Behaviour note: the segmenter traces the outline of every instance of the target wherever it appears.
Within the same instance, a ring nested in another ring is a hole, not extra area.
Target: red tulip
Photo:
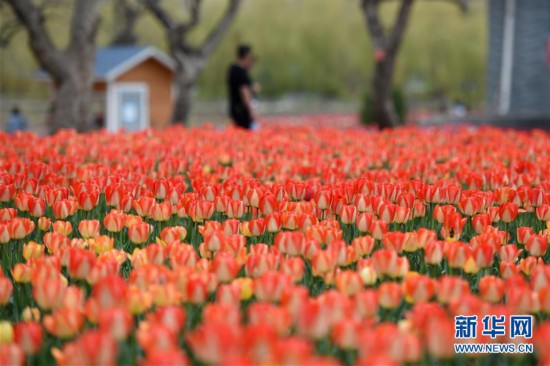
[[[43,334],[42,327],[39,323],[31,321],[27,321],[16,324],[14,328],[14,339],[16,343],[20,346],[22,351],[28,356],[36,354],[40,349],[42,345],[43,341]]]
[[[550,205],[548,204],[543,204],[538,207],[535,210],[537,218],[540,221],[550,221]]]
[[[385,282],[380,285],[377,291],[378,300],[380,307],[388,309],[393,309],[397,307],[401,303],[403,294],[401,286],[395,282]]]
[[[0,307],[6,305],[9,301],[11,297],[13,290],[13,285],[10,279],[7,278],[3,276],[1,270],[0,273]]]
[[[36,217],[40,217],[44,215],[46,208],[46,206],[44,200],[40,198],[34,197],[30,197],[28,203],[28,210],[31,216]]]
[[[529,254],[536,257],[540,257],[544,256],[547,251],[548,247],[548,243],[549,241],[547,237],[543,235],[532,235],[526,240],[525,247]]]
[[[45,316],[43,323],[46,330],[52,335],[61,339],[66,339],[74,337],[82,328],[84,324],[84,318],[80,309],[61,308],[56,310],[50,315]]]
[[[514,203],[504,203],[500,206],[499,211],[499,216],[502,221],[506,223],[510,223],[511,222],[515,219],[518,214],[518,206]]]
[[[403,283],[403,290],[405,297],[407,301],[415,304],[429,301],[434,295],[436,288],[434,280],[427,276],[422,275],[415,273],[410,272],[409,274],[405,275]]]
[[[500,278],[493,276],[485,276],[479,280],[479,288],[480,296],[485,300],[492,303],[496,303],[500,301],[504,293],[504,282]]]
[[[18,240],[22,239],[29,235],[33,231],[35,227],[35,223],[29,219],[23,218],[13,218],[8,224],[8,230],[10,238]]]
[[[240,343],[241,339],[241,330],[239,328],[224,324],[211,323],[201,325],[187,334],[186,339],[194,355],[202,362],[213,364],[220,364],[224,359],[228,359],[240,353],[241,349]]]
[[[149,224],[145,223],[138,223],[129,227],[128,232],[128,236],[131,242],[135,244],[143,244],[147,242],[149,238],[151,228]]]

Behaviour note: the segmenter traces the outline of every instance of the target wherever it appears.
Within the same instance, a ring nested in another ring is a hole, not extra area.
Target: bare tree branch
[[[170,17],[159,4],[159,0],[142,0],[146,8],[150,10],[157,19],[166,29],[170,30],[174,30],[175,26],[173,21]]]
[[[188,32],[194,28],[199,24],[201,16],[201,12],[200,12],[202,0],[190,0],[189,13],[190,11],[190,18],[188,22],[181,23],[176,26],[178,32],[182,34]]]
[[[163,25],[165,33],[175,65],[174,85],[176,93],[176,101],[172,117],[173,123],[183,123],[188,119],[191,103],[192,90],[204,66],[209,55],[221,40],[234,18],[242,0],[230,0],[227,8],[223,15],[200,45],[194,46],[189,43],[187,37],[188,33],[200,23],[202,0],[188,0],[189,19],[183,22],[176,23],[165,10],[160,7],[159,0],[140,0],[145,6],[157,19]]]
[[[59,2],[55,0],[46,1],[18,0],[5,0],[20,23],[25,29],[28,34],[30,48],[39,64],[50,76],[54,83],[55,95],[53,99],[51,112],[48,118],[51,130],[56,131],[62,128],[76,128],[80,130],[86,130],[88,126],[89,95],[92,87],[95,43],[99,22],[99,7],[103,0],[73,0],[74,7],[70,27],[70,35],[68,48],[58,49],[53,43],[44,23],[46,9]]]
[[[94,40],[99,27],[100,19],[96,14],[98,14],[99,6],[101,0],[76,0],[75,8],[72,19],[70,40],[68,50],[78,49],[84,43],[90,43],[90,37]]]
[[[58,77],[64,73],[61,60],[62,54],[54,45],[44,25],[44,16],[42,11],[29,0],[5,0],[11,7],[15,15],[20,22],[28,30],[30,43],[31,47],[36,54],[42,56],[37,58],[42,67]]]
[[[15,19],[11,19],[3,22],[0,28],[0,48],[6,48],[15,35],[23,28],[20,22]]]
[[[387,41],[387,48],[390,50],[396,50],[399,46],[403,37],[403,34],[408,22],[409,17],[412,7],[414,0],[403,0],[400,7],[397,17],[394,23],[393,28]]]
[[[221,40],[225,32],[226,32],[237,13],[237,11],[241,3],[241,0],[231,0],[224,14],[216,26],[213,28],[200,48],[203,55],[208,55],[214,50],[217,45]]]
[[[366,24],[370,34],[371,34],[376,47],[386,49],[386,38],[382,24],[380,19],[379,10],[379,0],[362,0],[362,4],[363,12],[365,16]]]
[[[0,12],[2,12],[2,22],[0,25],[0,48],[6,48],[9,44],[12,39],[22,27],[19,21],[14,17],[12,12],[4,9],[7,8],[5,0],[0,0]],[[11,14],[5,14],[5,12],[9,12]]]
[[[136,24],[144,9],[139,4],[134,2],[132,4],[131,0],[113,0],[114,13],[117,19],[121,19],[121,21],[116,20],[114,28],[114,34],[111,40],[111,45],[122,45],[135,44],[137,40],[135,29]]]
[[[170,31],[175,31],[176,27],[171,17],[167,13],[159,4],[159,0],[142,0],[142,1],[146,8],[150,10],[157,19],[164,27]]]

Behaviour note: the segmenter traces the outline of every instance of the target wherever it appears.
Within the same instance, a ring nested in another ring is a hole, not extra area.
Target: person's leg
[[[252,122],[248,115],[248,113],[242,112],[238,113],[234,113],[232,117],[234,121],[236,126],[242,128],[246,129],[250,129],[252,124]]]

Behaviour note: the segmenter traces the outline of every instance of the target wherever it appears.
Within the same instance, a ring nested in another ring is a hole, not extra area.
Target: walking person
[[[259,85],[253,83],[249,73],[256,60],[252,52],[252,48],[248,45],[240,45],[237,49],[237,61],[229,67],[227,74],[227,80],[229,103],[229,115],[234,125],[241,128],[248,129],[257,129],[257,117],[254,108],[253,101],[256,94],[259,90]]]
[[[18,107],[14,106],[9,117],[8,116],[6,132],[10,134],[12,134],[16,132],[17,131],[23,131],[27,129],[27,121],[23,115],[21,113]]]

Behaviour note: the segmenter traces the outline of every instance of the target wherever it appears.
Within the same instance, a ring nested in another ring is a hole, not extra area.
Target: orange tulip
[[[331,326],[328,307],[320,301],[316,299],[311,299],[304,304],[297,319],[297,325],[298,333],[312,339],[321,339],[328,335]]]
[[[44,256],[44,252],[45,246],[32,241],[28,243],[23,245],[23,257],[27,260],[31,258],[41,258]]]
[[[528,198],[530,205],[530,206],[535,208],[539,207],[543,204],[544,198],[544,192],[541,188],[537,187],[533,188],[531,188],[528,192]]]
[[[393,250],[398,253],[398,254],[402,252],[405,245],[405,241],[406,237],[404,233],[402,232],[396,231],[394,232],[389,232],[384,235],[382,242],[385,248],[392,250]]]
[[[16,189],[13,184],[2,184],[4,183],[0,184],[0,202],[7,202],[11,201],[15,197],[16,191]]]
[[[44,327],[50,334],[61,339],[67,339],[73,337],[80,332],[84,324],[84,317],[80,309],[61,308],[56,310],[50,315],[45,316],[43,322]]]
[[[343,205],[341,209],[339,214],[341,220],[343,224],[354,224],[357,218],[357,210],[356,206],[352,205]]]
[[[93,238],[99,235],[100,228],[100,224],[98,220],[83,220],[79,222],[78,229],[80,233],[80,234],[84,239]]]
[[[59,220],[63,220],[72,215],[76,212],[78,204],[75,200],[67,199],[63,199],[58,201],[53,204],[53,208],[54,218]]]
[[[463,279],[459,277],[445,275],[439,279],[437,290],[437,298],[439,302],[443,304],[447,304],[456,301],[460,301],[461,298],[466,295],[470,293],[470,288],[468,282]]]
[[[358,215],[357,214],[356,224],[358,231],[362,233],[366,233],[370,231],[371,224],[374,219],[374,214],[365,212],[363,212]]]
[[[83,334],[75,341],[65,344],[62,350],[55,348],[52,349],[52,354],[57,364],[61,366],[68,366],[77,364],[88,365],[112,365],[116,364],[118,352],[117,344],[109,333],[99,330],[90,330]]]
[[[217,277],[219,282],[223,283],[227,283],[234,279],[237,275],[240,269],[240,267],[235,258],[230,252],[226,251],[219,251],[215,256],[212,262],[212,271]]]
[[[312,255],[311,263],[312,271],[314,276],[323,276],[333,271],[337,263],[334,251],[328,250],[321,250]]]
[[[0,222],[0,245],[9,243],[10,239],[9,227],[8,224],[3,224],[5,223]]]
[[[359,347],[359,340],[358,340],[361,324],[357,319],[344,319],[336,324],[333,328],[331,334],[331,338],[333,341],[339,348],[347,350],[356,349]]]
[[[49,218],[45,217],[40,217],[38,220],[38,226],[41,231],[47,231],[49,230],[51,225],[51,221]]]
[[[20,346],[16,343],[9,343],[7,344],[0,344],[0,365],[10,365],[20,366],[25,365],[25,356]]]
[[[335,282],[336,288],[342,293],[348,296],[352,296],[359,292],[363,286],[363,282],[358,272],[349,270],[344,270],[336,272]]]
[[[288,275],[292,277],[295,283],[297,283],[301,281],[304,275],[305,267],[304,261],[299,257],[295,257],[291,258],[283,258],[280,263],[279,269],[281,273]]]
[[[133,225],[129,227],[128,232],[128,236],[130,241],[135,244],[140,245],[138,244],[143,244],[147,242],[149,238],[151,227],[149,224],[141,222],[143,223],[138,223]]]
[[[150,216],[154,221],[158,222],[162,222],[166,221],[171,217],[172,213],[172,205],[168,202],[164,202],[160,203],[154,203],[150,211]]]
[[[403,285],[403,290],[406,300],[411,303],[415,303],[415,304],[429,301],[434,295],[436,289],[436,285],[433,279],[427,276],[422,275],[413,272],[409,272],[404,278]]]
[[[71,234],[72,230],[72,226],[71,222],[67,221],[57,221],[53,223],[53,230],[54,232],[59,233],[67,237]]]
[[[1,270],[0,273],[0,307],[6,305],[9,301],[11,297],[13,290],[13,285],[11,281],[7,278],[3,276]]]
[[[11,239],[19,240],[24,238],[30,234],[35,229],[35,224],[32,220],[24,218],[13,218],[8,224],[8,229],[9,235]]]
[[[473,216],[479,212],[480,212],[482,208],[483,202],[482,198],[478,195],[467,195],[463,194],[459,200],[458,206],[462,213],[468,216]]]
[[[72,248],[70,249],[68,266],[67,267],[69,274],[72,278],[81,280],[86,279],[96,260],[96,257],[94,253],[90,251],[78,248]]]
[[[44,215],[46,208],[46,206],[44,200],[40,198],[36,197],[30,197],[28,203],[28,210],[31,216],[36,217],[40,217]]]
[[[502,203],[499,209],[499,216],[502,222],[509,223],[511,222],[517,217],[518,213],[518,206],[514,203]]]
[[[492,303],[498,303],[504,294],[504,282],[500,278],[493,276],[485,276],[479,280],[479,288],[480,296],[485,300]]]
[[[380,307],[388,309],[393,309],[400,305],[402,298],[403,294],[401,286],[395,282],[385,282],[380,285],[377,291],[378,302]]]
[[[535,210],[537,218],[540,221],[550,221],[550,204],[543,204],[538,207]]]
[[[187,334],[186,339],[193,353],[200,361],[211,364],[218,364],[239,354],[241,350],[240,339],[240,328],[220,323],[202,324]]]
[[[290,255],[291,256],[299,256],[303,254],[305,249],[306,240],[304,236],[301,232],[285,232],[278,233],[275,238],[274,243],[275,245],[281,253]]]
[[[257,299],[261,301],[271,301],[275,302],[280,300],[282,294],[283,288],[290,286],[293,282],[292,277],[279,273],[267,272],[262,275],[254,280],[254,293]]]
[[[382,240],[385,234],[387,233],[388,229],[388,222],[381,220],[373,220],[370,228],[370,232],[375,240]]]
[[[104,226],[107,231],[116,233],[121,231],[124,227],[126,216],[122,211],[111,210],[108,214],[105,215],[103,222]]]
[[[369,236],[362,236],[357,238],[356,238],[352,241],[352,245],[358,257],[360,257],[369,256],[372,252],[374,248],[375,244],[375,242],[373,238]]]
[[[525,243],[525,247],[529,254],[536,257],[540,257],[544,256],[547,251],[548,247],[548,243],[549,241],[547,237],[543,235],[531,235]]]
[[[42,345],[43,341],[43,334],[42,327],[39,322],[27,321],[16,324],[14,328],[14,339],[16,343],[20,346],[22,351],[28,356],[36,354],[40,349]]]
[[[185,239],[185,238],[187,234],[187,230],[182,226],[174,226],[172,227],[167,227],[162,230],[160,235],[162,240],[166,243],[179,242],[180,242]]]
[[[33,297],[41,309],[45,310],[56,309],[61,305],[67,289],[66,283],[59,278],[57,279],[40,279],[34,282],[33,283]]]
[[[179,335],[182,331],[185,325],[186,321],[186,314],[183,308],[176,306],[166,306],[157,308],[154,312],[148,314],[147,321],[153,324],[159,324],[165,327],[171,331],[175,335]]]
[[[152,209],[156,202],[154,198],[152,197],[142,196],[132,202],[132,206],[140,217],[147,217],[151,216]]]
[[[175,349],[165,350],[155,350],[157,349],[151,351],[146,354],[144,359],[139,363],[139,366],[154,366],[166,364],[167,365],[177,365],[184,366],[191,365],[187,357],[183,351]]]
[[[429,354],[436,359],[448,359],[455,356],[454,344],[455,340],[455,326],[452,320],[440,317],[428,322],[426,330],[426,347]]]

